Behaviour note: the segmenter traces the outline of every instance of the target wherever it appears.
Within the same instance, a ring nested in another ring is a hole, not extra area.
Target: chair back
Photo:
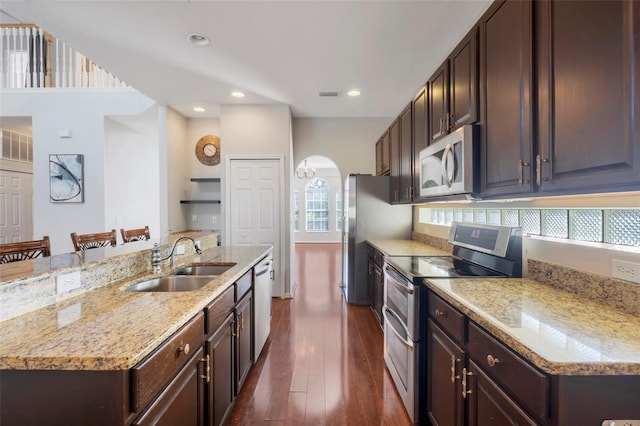
[[[125,243],[136,241],[150,240],[150,232],[148,226],[146,226],[143,228],[126,230],[121,228],[121,233],[124,244]]]
[[[89,249],[116,245],[116,230],[112,229],[110,232],[87,234],[81,234],[71,233],[71,237],[75,251],[85,250]]]
[[[36,258],[40,256],[46,257],[50,256],[50,242],[48,236],[44,236],[42,240],[36,240],[30,241],[0,244],[0,264],[4,264],[12,262]]]

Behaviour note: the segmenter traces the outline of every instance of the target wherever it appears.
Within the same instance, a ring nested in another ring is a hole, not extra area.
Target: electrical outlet
[[[212,216],[212,224],[215,224],[213,225],[217,224],[217,216],[213,215],[215,216]]]
[[[640,264],[616,259],[612,259],[612,273],[613,277],[614,277],[634,282],[640,284]]]
[[[192,222],[197,222],[198,218],[199,217],[195,214],[193,214],[192,217]]]
[[[181,255],[185,253],[185,246],[183,244],[179,244],[176,248],[176,254]]]
[[[65,274],[56,276],[56,290],[57,294],[59,294],[71,291],[81,287],[81,276],[80,271],[77,271]]]

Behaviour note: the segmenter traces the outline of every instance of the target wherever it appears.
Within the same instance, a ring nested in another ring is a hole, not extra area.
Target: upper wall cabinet
[[[376,175],[380,176],[383,175],[389,175],[390,171],[390,144],[389,131],[387,130],[377,142],[376,145]]]
[[[478,63],[477,28],[474,28],[460,43],[453,51],[446,61],[439,67],[427,83],[429,97],[428,122],[430,141],[433,141],[465,124],[470,124],[477,121],[478,101]]]
[[[412,104],[410,103],[405,108],[400,115],[393,123],[390,128],[391,169],[390,190],[390,200],[391,204],[411,203],[413,191],[413,149],[412,145],[413,137],[413,129]]]
[[[540,191],[552,193],[581,192],[640,188],[640,1],[546,1],[536,5],[536,20],[539,24],[537,43],[538,69],[539,149],[534,162],[536,183]]]
[[[400,119],[397,117],[388,129],[389,134],[390,164],[390,193],[389,195],[391,203],[399,203],[399,190],[400,168]]]
[[[483,197],[532,192],[533,188],[532,169],[532,109],[531,105],[532,73],[532,4],[528,1],[499,1],[494,3],[480,21],[480,81],[481,115],[480,120],[482,137],[481,162],[481,184]]]
[[[412,121],[413,137],[412,141],[413,157],[413,185],[414,191],[413,196],[414,202],[418,197],[420,184],[419,180],[420,174],[420,161],[419,156],[421,151],[429,145],[430,137],[428,131],[427,96],[427,89],[425,85],[419,92],[412,102]]]

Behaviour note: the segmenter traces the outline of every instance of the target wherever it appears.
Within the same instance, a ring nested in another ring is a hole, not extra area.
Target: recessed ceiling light
[[[231,95],[237,98],[242,98],[246,95],[242,92],[238,91],[235,91],[231,93]]]
[[[197,106],[195,107],[193,107],[193,111],[198,112],[204,112],[206,111],[205,108]]]
[[[191,33],[187,35],[187,40],[191,43],[195,45],[201,46],[205,46],[209,44],[210,40],[205,36],[201,34],[195,33]]]
[[[360,96],[361,92],[359,90],[355,89],[347,92],[347,95],[353,97]]]

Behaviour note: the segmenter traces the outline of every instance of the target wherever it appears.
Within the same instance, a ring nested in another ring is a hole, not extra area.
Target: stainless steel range
[[[507,226],[472,224],[454,222],[451,226],[448,241],[454,245],[452,256],[408,257],[387,257],[384,269],[384,359],[411,420],[415,423],[426,421],[426,416],[420,412],[420,401],[424,401],[426,382],[426,346],[422,343],[426,332],[426,318],[421,318],[421,311],[426,301],[421,289],[424,278],[489,277],[521,277],[522,266],[521,229]]]

